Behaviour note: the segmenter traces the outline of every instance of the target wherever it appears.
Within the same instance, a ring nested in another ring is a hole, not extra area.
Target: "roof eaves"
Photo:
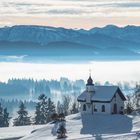
[[[83,100],[77,99],[78,102],[86,102],[86,100]]]
[[[96,100],[92,100],[92,102],[105,103],[110,103],[112,101],[102,101]]]

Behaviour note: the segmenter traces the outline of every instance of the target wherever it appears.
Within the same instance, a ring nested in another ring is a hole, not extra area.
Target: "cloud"
[[[23,61],[24,58],[28,56],[27,55],[15,56],[14,55],[8,56],[0,55],[0,60],[8,62],[10,62],[8,61],[12,62],[10,61],[17,62]]]
[[[120,3],[116,4],[116,7],[119,7],[124,8],[122,7],[129,8],[140,8],[140,2],[136,2],[138,3]],[[115,5],[114,6],[115,8]]]
[[[81,14],[82,11],[75,10],[69,9],[70,10],[65,9],[61,10],[53,9],[55,10],[50,10],[46,13],[51,14],[59,15],[57,14],[62,15],[70,15]]]
[[[100,16],[115,17],[121,16],[124,17],[131,16],[131,17],[135,16],[139,17],[140,15],[140,1],[138,0],[93,0],[44,0],[19,0],[1,0],[0,3],[0,9],[1,17],[10,16],[58,16],[70,16],[75,17],[79,16],[96,17]]]

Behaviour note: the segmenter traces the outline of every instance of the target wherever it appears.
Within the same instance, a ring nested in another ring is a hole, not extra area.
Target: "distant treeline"
[[[16,99],[21,100],[25,100],[29,101],[32,100],[36,100],[40,93],[44,94],[48,97],[50,97],[52,98],[57,96],[57,93],[61,93],[58,95],[67,94],[65,93],[72,95],[72,94],[77,95],[83,90],[85,89],[85,84],[86,84],[84,80],[78,80],[72,81],[67,78],[62,77],[60,80],[43,80],[25,79],[9,79],[8,82],[4,83],[5,82],[0,82],[0,98],[2,98],[8,100]],[[117,84],[123,91],[128,92],[132,89],[132,83],[124,82],[123,83],[119,82]],[[107,81],[102,85],[113,85]],[[100,82],[95,82],[95,85],[100,85]],[[134,82],[133,85],[136,85]]]
[[[58,91],[63,93],[68,92],[74,92],[78,93],[82,90],[81,89],[85,88],[85,82],[82,80],[71,81],[66,78],[62,78],[58,81],[59,80],[41,80],[25,79],[11,79],[6,83],[0,82],[0,98],[8,99],[9,100],[14,99],[31,100],[35,99],[42,93],[46,95],[48,96],[46,97],[51,97],[52,94],[51,93],[55,91]]]
[[[13,113],[15,113],[22,101],[28,109],[32,111],[33,110],[35,110],[35,105],[37,104],[33,101],[29,101],[23,100],[25,101],[21,100],[23,101],[20,100],[14,99],[16,100],[12,99],[14,100],[10,100],[0,99],[0,103],[5,109],[6,107],[11,116],[16,115]]]

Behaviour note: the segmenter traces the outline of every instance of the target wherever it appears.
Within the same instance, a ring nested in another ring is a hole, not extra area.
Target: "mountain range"
[[[114,25],[108,25],[104,27],[100,28],[93,28],[89,30],[81,29],[67,29],[60,27],[59,28],[46,26],[24,25],[16,25],[16,26],[0,28],[0,61],[7,60],[7,61],[17,58],[21,58],[26,61],[32,59],[38,58],[42,58],[42,57],[54,60],[62,59],[79,60],[104,60],[108,59],[111,60],[126,59],[124,60],[131,59],[136,59],[134,60],[140,59],[140,26],[134,26],[118,27]],[[10,57],[15,56],[17,57]]]

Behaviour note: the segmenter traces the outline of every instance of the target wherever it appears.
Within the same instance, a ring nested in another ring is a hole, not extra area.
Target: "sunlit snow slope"
[[[140,133],[139,135],[140,127],[140,118],[139,116],[135,116],[115,115],[100,115],[102,114],[95,115],[86,115],[82,116],[79,114],[75,114],[77,115],[71,115],[67,117],[67,139],[70,140],[94,140],[102,140],[100,139],[107,140],[126,140],[140,139]],[[48,124],[46,126],[36,130],[32,133],[22,138],[22,140],[55,140],[56,138],[56,136],[52,136],[51,134],[51,130],[53,126],[53,124]]]

